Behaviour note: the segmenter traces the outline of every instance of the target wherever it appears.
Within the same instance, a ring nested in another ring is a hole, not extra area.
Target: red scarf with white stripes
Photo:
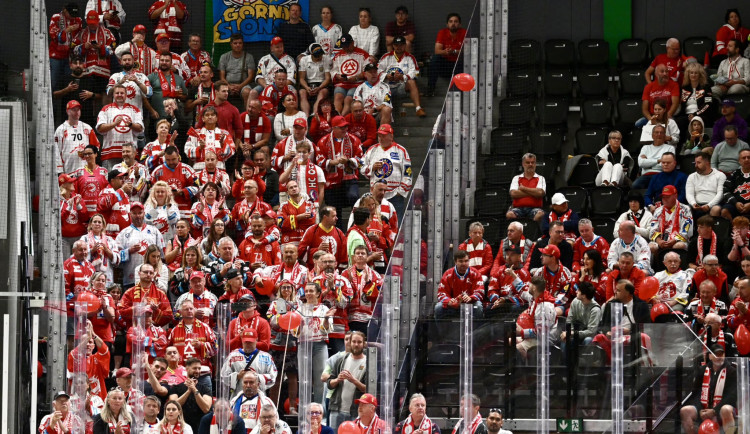
[[[666,234],[670,239],[674,236],[679,234],[680,216],[679,214],[680,210],[679,204],[676,204],[673,209],[671,214],[673,219],[669,222],[666,221],[668,209],[662,204],[663,209],[659,216],[658,220],[659,226],[659,231],[663,238]]]
[[[697,246],[698,254],[696,259],[696,263],[701,264],[704,256],[703,251],[703,247],[704,237],[699,236],[697,240]],[[714,231],[711,231],[711,241],[710,250],[709,254],[715,256],[717,248],[717,237]]]
[[[549,215],[549,222],[551,223],[555,221],[566,222],[569,220],[572,213],[572,209],[568,209],[566,212],[559,216],[557,214],[555,211],[551,211]]]
[[[373,246],[367,235],[357,226],[356,225],[352,225],[347,234],[347,235],[352,232],[356,232],[363,238],[365,245],[370,253],[373,251]]]
[[[715,385],[713,401],[711,403],[710,407],[716,407],[721,402],[723,395],[723,391],[725,384],[727,373],[726,367],[723,367],[719,374],[719,376]],[[700,399],[703,409],[709,409],[709,392],[711,376],[710,367],[706,366],[704,373],[701,391]]]
[[[171,428],[170,429],[170,424],[166,422],[162,424],[160,432],[160,434],[182,434],[183,431],[181,423],[178,420],[177,423]]]
[[[162,70],[160,68],[157,72],[159,77],[161,90],[164,98],[169,98],[177,96],[177,88],[175,76],[173,70],[169,72],[171,80],[167,80]]]

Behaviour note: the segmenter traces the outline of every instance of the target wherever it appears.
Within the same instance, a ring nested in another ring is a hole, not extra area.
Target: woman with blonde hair
[[[156,125],[157,139],[147,144],[144,148],[141,155],[141,160],[145,162],[150,172],[163,163],[163,158],[167,147],[175,145],[175,140],[177,135],[177,131],[170,135],[170,122],[165,119],[160,119]]]
[[[172,192],[170,186],[164,181],[157,181],[152,187],[149,193],[149,197],[144,204],[145,218],[145,222],[156,227],[162,234],[166,243],[170,243],[174,236],[176,224],[180,217],[179,209],[173,198]]]
[[[708,121],[710,125],[713,120],[713,101],[711,88],[708,84],[708,78],[704,67],[696,62],[686,64],[681,90],[680,97],[681,108],[678,115],[674,115],[674,119],[683,137],[688,137],[688,127],[691,121],[696,117],[700,117],[704,121]]]
[[[125,399],[125,395],[123,390],[119,388],[114,388],[107,394],[104,406],[100,414],[96,415],[93,420],[93,434],[129,434],[133,425],[135,420],[130,408]]]
[[[161,421],[158,426],[160,434],[193,434],[193,431],[190,425],[185,422],[182,408],[177,400],[169,400],[164,407],[164,417]]]
[[[140,282],[139,269],[145,264],[149,264],[154,268],[154,273],[153,281],[156,285],[158,289],[166,293],[167,291],[169,279],[169,272],[168,268],[162,259],[160,247],[152,244],[148,246],[144,255],[144,260],[142,264],[136,267],[135,272],[135,282],[136,286]]]
[[[79,239],[85,241],[88,246],[88,261],[92,263],[96,271],[103,271],[106,275],[108,284],[113,283],[113,270],[120,262],[119,246],[115,240],[106,234],[105,229],[107,224],[103,214],[97,213],[90,217],[87,229],[88,233]]]

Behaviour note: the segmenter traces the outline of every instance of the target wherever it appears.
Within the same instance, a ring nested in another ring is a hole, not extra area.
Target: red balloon
[[[87,291],[81,291],[78,295],[75,302],[87,303],[87,312],[90,313],[96,312],[99,310],[101,303],[99,297],[91,292]]]
[[[359,429],[355,423],[355,422],[351,421],[347,421],[338,426],[338,431],[337,429],[338,434],[359,434]]]
[[[659,280],[652,276],[644,278],[638,290],[638,296],[641,300],[645,301],[649,300],[656,295],[659,289]]]
[[[734,338],[740,355],[747,355],[750,351],[750,332],[743,323],[737,329],[734,334]]]
[[[271,278],[263,278],[260,283],[256,285],[257,292],[261,295],[270,295],[274,292],[275,286],[275,280]]]
[[[699,428],[699,434],[719,434],[719,424],[711,419],[705,419],[701,424]]]
[[[300,326],[302,320],[302,316],[296,311],[291,311],[284,314],[279,318],[278,323],[280,327],[284,330],[289,331],[295,329]]]
[[[287,416],[290,412],[290,402],[289,398],[287,398],[284,403],[283,406],[286,415],[287,413]],[[296,398],[295,403],[295,408],[298,408],[299,406],[299,398]]]
[[[452,80],[456,87],[462,91],[470,91],[474,88],[475,84],[475,80],[473,76],[467,73],[461,73],[455,75]]]
[[[534,321],[533,318],[527,313],[525,312],[520,314],[517,320],[517,323],[521,328],[526,329],[534,329],[535,327]]]
[[[666,303],[658,303],[651,308],[651,316],[652,322],[655,322],[657,318],[663,315],[666,315],[671,313],[669,306],[668,307]]]

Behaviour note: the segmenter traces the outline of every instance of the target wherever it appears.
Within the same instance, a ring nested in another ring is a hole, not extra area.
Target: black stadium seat
[[[678,164],[681,172],[685,173],[685,174],[689,175],[695,172],[695,154],[689,154],[687,155],[678,155]]]
[[[500,103],[500,121],[503,126],[528,126],[532,120],[533,104],[533,100],[526,98],[505,98]]]
[[[538,75],[535,69],[519,69],[517,70],[509,71],[507,75],[507,86],[508,96],[517,97],[532,97],[536,99],[538,87]]]
[[[477,217],[492,216],[504,216],[508,209],[510,202],[509,190],[497,187],[478,189],[475,192],[475,214]]]
[[[618,61],[620,68],[633,67],[645,67],[645,65],[649,63],[649,49],[648,42],[642,39],[623,39],[618,44]]]
[[[531,219],[516,219],[523,227],[523,232],[525,237],[533,242],[542,236],[541,229],[539,223]]]
[[[543,89],[545,97],[559,97],[572,98],[573,94],[573,86],[574,82],[573,78],[573,74],[570,70],[558,68],[552,69],[546,69],[543,75]]]
[[[665,37],[658,38],[654,38],[650,43],[651,59],[655,58],[658,54],[666,54],[667,49],[666,48],[666,43],[669,38]]]
[[[572,40],[565,39],[551,39],[546,41],[544,45],[545,63],[548,66],[558,68],[571,68],[574,64],[576,59],[575,54],[575,46]]]
[[[598,217],[603,216],[612,216],[617,217],[620,212],[620,207],[622,199],[622,190],[616,187],[610,187],[602,186],[592,189],[590,192],[591,214]]]
[[[609,61],[609,43],[602,39],[584,39],[579,42],[578,47],[579,62],[578,63],[579,67],[598,67],[607,66]]]
[[[580,157],[568,180],[568,185],[573,186],[577,186],[591,188],[595,186],[596,178],[599,172],[599,167],[596,158],[588,155],[585,155]]]
[[[601,236],[611,244],[615,238],[614,235],[614,229],[616,220],[612,218],[591,218],[595,234]]]
[[[609,74],[607,68],[600,68],[598,69],[590,69],[580,70],[577,75],[580,93],[583,97],[602,96],[607,96],[609,91]]]
[[[548,129],[535,129],[530,134],[531,152],[537,155],[537,157],[556,157],[559,161],[561,148],[563,143],[563,136],[560,131],[553,129]]]
[[[511,158],[520,158],[524,145],[526,142],[527,131],[521,128],[506,127],[502,127],[493,130],[491,134],[491,154],[505,156]]]
[[[745,119],[747,119],[750,114],[750,95],[744,94],[735,94],[733,95],[727,95],[725,98],[729,99],[734,101],[736,106],[736,111],[739,115]]]
[[[538,41],[531,39],[517,39],[511,41],[509,47],[510,56],[509,61],[511,67],[537,67],[541,66],[542,50],[542,46]]]
[[[629,97],[640,97],[646,84],[645,77],[645,69],[627,69],[620,72],[619,77],[619,84],[620,96]]]
[[[584,100],[581,111],[581,123],[585,126],[595,126],[606,127],[611,125],[612,120],[613,104],[611,100],[605,97],[606,98],[592,98]]]
[[[503,156],[491,156],[483,160],[484,180],[484,186],[493,186],[502,188],[506,190],[513,178],[519,171],[519,161],[514,159],[509,159]]]
[[[630,124],[634,124],[639,119],[643,116],[641,110],[642,106],[642,102],[640,98],[620,98],[617,102],[617,118],[619,122]]]
[[[564,98],[545,98],[537,102],[536,107],[536,114],[539,124],[546,126],[556,127],[565,131],[567,130],[567,126],[569,106],[568,100]]]
[[[576,154],[585,154],[596,155],[607,143],[607,132],[600,128],[588,127],[582,127],[577,130],[575,135],[576,145]]]
[[[588,198],[587,191],[585,188],[578,186],[568,186],[559,188],[556,192],[564,195],[568,201],[568,206],[580,216],[584,216],[588,214]]]
[[[699,64],[704,64],[707,54],[710,57],[714,47],[714,41],[710,38],[702,36],[700,37],[689,37],[684,40],[681,45],[682,51],[687,57],[695,57]]]

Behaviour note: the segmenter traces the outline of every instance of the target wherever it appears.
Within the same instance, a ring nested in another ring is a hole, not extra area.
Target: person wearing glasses
[[[292,434],[291,428],[289,426],[285,421],[279,419],[276,407],[272,404],[264,404],[260,411],[260,423],[254,427],[250,434]]]
[[[703,269],[697,271],[693,277],[692,283],[687,300],[691,300],[699,296],[702,283],[707,280],[713,282],[716,289],[716,297],[726,305],[730,304],[728,285],[728,279],[720,264],[718,257],[714,255],[706,255],[703,260]]]
[[[504,423],[503,414],[503,410],[496,408],[491,408],[486,419],[486,423],[489,434],[514,434],[510,431],[502,428]]]
[[[409,409],[410,413],[405,420],[398,423],[394,430],[394,434],[441,434],[440,428],[426,416],[426,401],[425,396],[419,393],[414,393],[409,400]]]
[[[633,167],[634,162],[627,149],[621,146],[623,137],[622,133],[616,130],[612,130],[608,136],[608,144],[599,151],[595,158],[599,166],[599,173],[596,179],[596,186],[615,186],[622,185],[623,181],[627,178],[629,170]]]
[[[322,425],[322,421],[324,412],[323,407],[320,403],[313,402],[309,404],[308,417],[309,425],[310,429],[309,432],[304,432],[298,429],[297,434],[334,434],[334,431],[331,427]]]

